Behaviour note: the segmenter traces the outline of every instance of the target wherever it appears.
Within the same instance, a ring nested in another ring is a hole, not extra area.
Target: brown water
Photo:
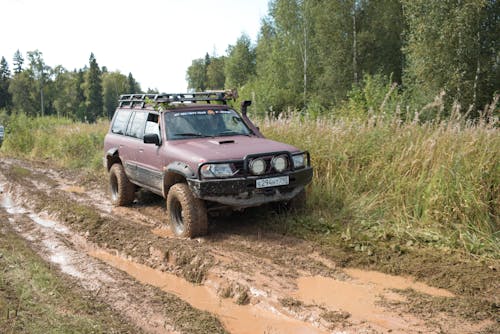
[[[229,332],[245,334],[264,333],[311,334],[323,332],[310,324],[292,318],[287,316],[271,306],[263,303],[258,303],[254,305],[237,305],[230,299],[221,299],[214,290],[206,286],[192,284],[174,275],[156,270],[144,265],[139,264],[97,249],[89,254],[103,261],[120,270],[124,271],[142,283],[155,286],[184,300],[196,308],[210,312],[217,316]]]
[[[393,292],[388,289],[405,289],[410,288],[420,292],[435,296],[453,297],[451,293],[445,290],[431,287],[408,278],[393,276],[377,272],[354,269],[345,269],[345,271],[353,280],[343,281],[320,276],[302,277],[298,279],[298,290],[294,296],[304,302],[322,305],[332,310],[349,312],[352,320],[359,322],[368,322],[382,329],[400,332],[417,331],[425,325],[419,320],[411,316],[392,313],[379,304],[384,299],[402,301],[404,297]]]

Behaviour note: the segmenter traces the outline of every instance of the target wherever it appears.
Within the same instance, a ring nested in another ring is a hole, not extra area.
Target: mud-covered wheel
[[[109,177],[111,197],[111,201],[114,206],[123,206],[131,204],[133,202],[135,195],[135,185],[129,181],[121,164],[113,164],[111,168],[109,173]]]
[[[169,220],[170,228],[177,236],[190,238],[207,234],[208,228],[208,222],[206,206],[203,200],[194,197],[186,183],[177,183],[170,188],[167,197],[167,209]]]

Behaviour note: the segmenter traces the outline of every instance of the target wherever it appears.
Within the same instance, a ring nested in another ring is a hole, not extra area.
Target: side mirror
[[[160,144],[160,139],[158,135],[159,134],[146,134],[145,136],[144,134],[143,142],[146,144],[154,144],[157,146],[161,145]]]

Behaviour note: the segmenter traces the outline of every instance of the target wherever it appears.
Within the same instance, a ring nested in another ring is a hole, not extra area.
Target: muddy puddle
[[[93,256],[120,270],[124,271],[142,283],[152,285],[172,294],[176,295],[196,308],[213,313],[219,318],[230,333],[239,334],[270,333],[288,333],[292,334],[313,333],[326,333],[309,324],[286,316],[270,305],[263,305],[259,303],[254,305],[237,305],[232,300],[218,297],[214,291],[205,285],[194,285],[174,275],[156,270],[144,265],[139,264],[100,250],[89,253]]]

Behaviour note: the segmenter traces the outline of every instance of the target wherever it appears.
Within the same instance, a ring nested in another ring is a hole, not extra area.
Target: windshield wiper
[[[175,133],[174,136],[192,137],[204,137],[206,136],[200,133]]]
[[[224,131],[218,134],[217,136],[232,136],[236,135],[251,136],[248,134],[242,133],[235,131],[230,130],[228,131]]]

